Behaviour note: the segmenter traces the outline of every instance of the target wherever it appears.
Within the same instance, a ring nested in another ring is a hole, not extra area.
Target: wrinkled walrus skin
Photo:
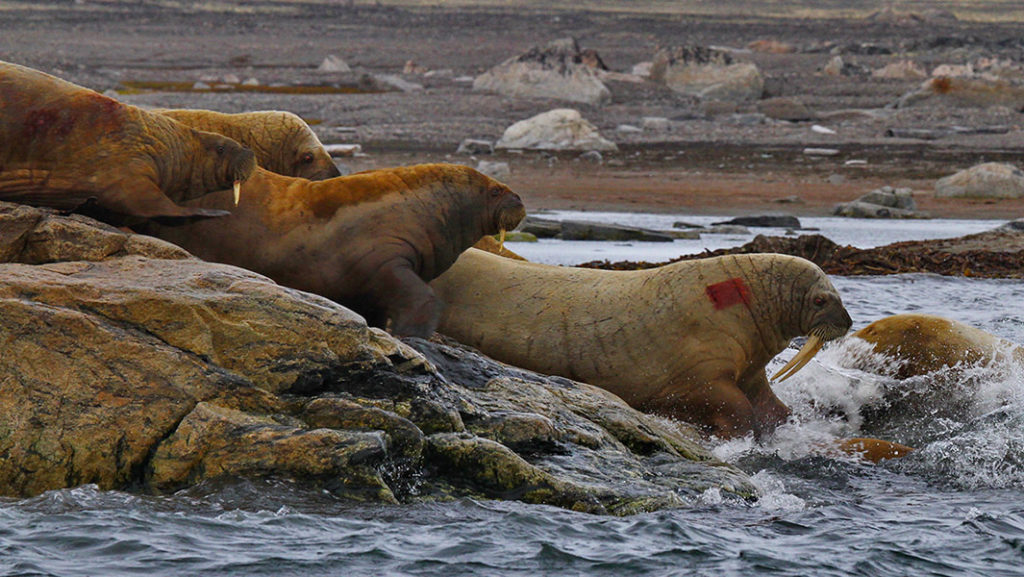
[[[394,335],[428,337],[434,332],[443,304],[426,283],[446,270],[460,254],[484,236],[515,227],[526,214],[521,198],[504,185],[471,168],[459,165],[428,164],[370,171],[317,182],[280,176],[260,168],[243,186],[242,200],[231,216],[208,222],[196,222],[180,227],[152,226],[144,231],[173,242],[205,260],[236,265],[266,275],[281,284],[325,296],[362,314],[372,326],[388,327]],[[216,208],[230,207],[228,195],[220,194],[199,199],[196,204]]]
[[[165,117],[131,106],[44,73],[23,66],[0,62],[0,199],[72,211],[89,204],[115,215],[149,218],[223,216],[226,212],[180,206],[176,204],[215,191],[227,189],[250,175],[255,167],[254,153],[223,135],[197,131]]]
[[[709,433],[724,437],[770,433],[791,411],[772,393],[764,367],[798,335],[816,335],[824,342],[844,335],[853,323],[826,275],[814,264],[801,258],[779,255],[736,255],[681,262],[653,269],[634,271],[611,271],[555,266],[511,260],[478,250],[469,250],[445,273],[430,284],[446,305],[438,331],[501,361],[527,369],[581,381],[607,389],[637,409],[669,416],[701,426]]]
[[[254,151],[258,165],[277,174],[305,178],[311,180],[321,180],[341,176],[340,171],[311,128],[297,115],[284,111],[259,111],[231,114],[205,110],[181,109],[156,109],[151,112],[163,114],[195,129],[225,135]]]

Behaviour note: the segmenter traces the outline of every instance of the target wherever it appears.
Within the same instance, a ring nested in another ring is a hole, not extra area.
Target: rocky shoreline
[[[164,241],[120,231],[87,218],[5,203],[0,204],[0,306],[2,319],[0,409],[0,495],[18,497],[91,483],[103,488],[165,494],[209,480],[237,477],[293,479],[322,488],[341,498],[389,503],[469,497],[512,499],[598,513],[622,514],[686,506],[708,489],[749,497],[757,493],[744,473],[711,457],[691,427],[640,413],[599,388],[507,367],[449,341],[397,340],[332,301],[283,287],[243,269],[203,262]]]

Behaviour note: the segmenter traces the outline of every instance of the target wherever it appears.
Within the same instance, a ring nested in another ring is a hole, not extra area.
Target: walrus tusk
[[[805,344],[789,362],[772,377],[772,381],[779,382],[786,380],[806,365],[819,351],[823,345],[823,341],[821,337],[811,334]]]
[[[240,201],[241,187],[241,183],[240,179],[233,182],[233,192],[234,206],[238,206]]]
[[[498,254],[501,254],[504,250],[504,243],[506,236],[506,229],[502,228],[499,233],[499,247]]]

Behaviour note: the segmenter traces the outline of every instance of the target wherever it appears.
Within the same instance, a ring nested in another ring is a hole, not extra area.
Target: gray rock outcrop
[[[896,219],[911,218],[927,218],[924,214],[916,212],[916,203],[913,197],[912,190],[908,188],[895,188],[888,186],[884,186],[878,189],[871,191],[852,201],[838,204],[833,211],[833,215],[854,218],[892,218]]]
[[[680,46],[657,51],[652,62],[650,77],[653,81],[664,84],[674,91],[703,99],[738,103],[754,101],[760,98],[764,89],[764,80],[756,64],[735,62],[730,54],[720,50],[698,46]]]
[[[1012,198],[1021,198],[1024,194],[1024,171],[1012,165],[1004,163],[983,163],[938,180],[935,185],[935,197],[970,198],[991,198],[995,199]]]
[[[595,72],[596,67],[603,66],[598,56],[591,51],[582,51],[574,38],[567,38],[554,41],[545,46],[533,48],[525,54],[509,59],[474,79],[473,90],[492,92],[511,97],[546,98],[596,105],[607,103],[611,98],[611,93]]]
[[[20,497],[91,482],[103,488],[166,493],[208,480],[229,477],[272,477],[298,480],[351,500],[392,503],[452,497],[508,498],[598,513],[623,514],[689,504],[693,496],[712,486],[748,496],[755,491],[741,472],[712,458],[698,443],[691,428],[639,413],[602,389],[506,367],[451,342],[395,339],[330,300],[280,286],[259,275],[234,267],[203,262],[164,241],[123,232],[82,217],[65,217],[37,209],[0,202],[0,418],[0,495]]]
[[[727,221],[716,222],[712,225],[738,225],[750,227],[775,227],[797,229],[801,228],[800,220],[796,217],[791,215],[767,214],[769,215],[757,215],[736,217]]]

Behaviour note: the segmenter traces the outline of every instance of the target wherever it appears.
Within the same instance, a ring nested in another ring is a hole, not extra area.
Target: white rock
[[[391,87],[403,92],[412,92],[424,90],[424,85],[417,83],[408,81],[396,75],[380,74],[382,75],[374,75],[374,79],[383,84]]]
[[[606,151],[617,150],[617,146],[612,142],[600,136],[596,128],[582,117],[578,111],[573,109],[555,109],[513,124],[507,128],[501,139],[496,143],[495,148],[500,149],[569,150],[593,150]]]
[[[331,73],[347,73],[351,72],[351,69],[347,63],[339,57],[332,55],[327,55],[317,69],[318,72]]]
[[[357,144],[327,144],[323,146],[330,156],[335,157],[351,157],[356,155],[361,152],[361,145]]]
[[[669,119],[664,117],[642,117],[642,127],[644,130],[648,130],[660,132],[668,132],[671,128]]]

